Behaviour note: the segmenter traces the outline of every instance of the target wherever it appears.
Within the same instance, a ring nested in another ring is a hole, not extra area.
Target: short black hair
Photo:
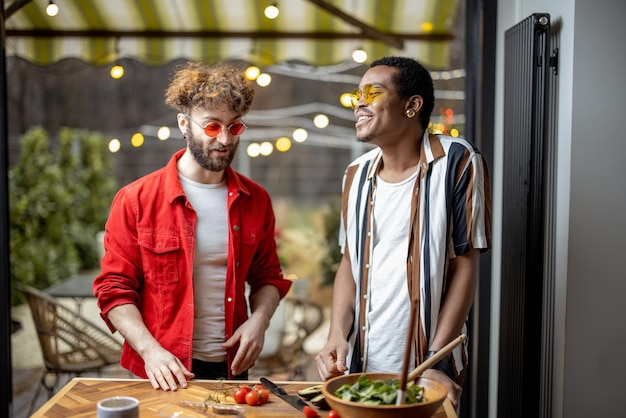
[[[397,68],[398,70],[392,79],[399,95],[402,99],[417,95],[421,96],[423,100],[423,104],[420,112],[420,120],[424,129],[427,129],[430,121],[430,117],[434,107],[434,88],[432,79],[428,70],[416,60],[406,57],[385,57],[371,62],[370,68],[377,66],[383,65]]]

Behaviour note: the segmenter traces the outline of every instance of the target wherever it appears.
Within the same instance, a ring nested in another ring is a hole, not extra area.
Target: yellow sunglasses
[[[362,97],[367,105],[374,103],[379,97],[383,92],[383,88],[375,86],[371,84],[365,84],[362,89],[357,88],[352,91],[350,95],[351,102],[351,106],[353,109],[356,108],[358,102]]]

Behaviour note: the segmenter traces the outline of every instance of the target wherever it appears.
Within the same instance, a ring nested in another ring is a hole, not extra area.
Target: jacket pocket
[[[248,245],[256,246],[263,237],[264,232],[263,228],[263,224],[259,222],[250,222],[248,225],[244,225],[241,236],[241,240],[243,244]]]
[[[138,238],[142,259],[144,272],[146,281],[154,280],[160,284],[173,283],[178,282],[178,259],[181,249],[180,238],[176,235],[155,231],[139,232]]]

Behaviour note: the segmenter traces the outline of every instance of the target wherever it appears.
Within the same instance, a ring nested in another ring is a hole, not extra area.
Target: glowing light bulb
[[[165,126],[158,128],[157,135],[158,139],[162,141],[169,139],[171,134],[170,128],[166,126]]]
[[[115,153],[119,151],[121,147],[121,143],[119,139],[115,138],[112,138],[109,143],[108,148],[111,153]]]
[[[113,79],[119,79],[123,77],[124,73],[124,68],[120,65],[113,65],[115,66],[111,67],[110,74]]]
[[[257,143],[250,143],[247,148],[247,152],[248,156],[254,158],[259,156],[260,154],[260,145]]]
[[[259,86],[264,87],[268,86],[271,82],[271,75],[270,75],[266,73],[262,73],[257,77],[256,81]]]
[[[266,7],[264,12],[265,16],[269,19],[275,19],[279,14],[279,10],[276,4],[273,4],[267,7]]]
[[[276,140],[276,149],[281,152],[285,152],[289,150],[291,147],[291,141],[289,138],[285,137],[281,137]]]
[[[261,155],[265,156],[269,156],[273,151],[273,147],[274,148],[272,143],[265,141],[260,144],[260,151]]]
[[[51,0],[46,8],[46,12],[49,16],[53,17],[57,15],[59,11],[59,9],[57,5],[53,2]]]
[[[131,140],[131,144],[135,147],[137,148],[142,146],[144,143],[144,136],[140,133],[136,133],[132,135]]]
[[[313,121],[315,126],[321,129],[325,128],[327,127],[329,123],[329,117],[323,114],[319,114],[315,116]]]
[[[367,59],[367,52],[360,48],[353,50],[352,57],[352,59],[357,63],[364,63]]]
[[[351,94],[349,93],[343,93],[340,97],[340,102],[343,106],[347,108],[351,108],[352,106]]]
[[[292,136],[292,137],[296,142],[301,143],[305,141],[308,137],[308,132],[303,128],[298,128],[293,131]]]
[[[244,73],[245,77],[249,80],[256,80],[260,74],[260,70],[258,67],[254,66],[249,66],[245,71]]]

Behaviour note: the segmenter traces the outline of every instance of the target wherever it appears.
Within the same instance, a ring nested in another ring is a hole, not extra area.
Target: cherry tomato
[[[330,410],[327,415],[327,418],[340,418],[340,415],[334,410]]]
[[[317,412],[313,409],[308,406],[304,406],[303,411],[305,417],[310,418],[317,417],[319,416]]]
[[[251,391],[253,389],[247,384],[241,384],[239,388],[240,389],[245,391],[245,393],[247,393]]]
[[[256,390],[252,390],[245,395],[245,400],[247,404],[253,406],[260,405],[261,403],[259,392]]]
[[[245,404],[246,402],[246,395],[249,392],[242,388],[239,388],[231,395],[238,404]]]
[[[269,398],[269,391],[265,389],[257,389],[257,390],[259,393],[259,398],[261,402],[261,404],[263,404],[267,402]]]

